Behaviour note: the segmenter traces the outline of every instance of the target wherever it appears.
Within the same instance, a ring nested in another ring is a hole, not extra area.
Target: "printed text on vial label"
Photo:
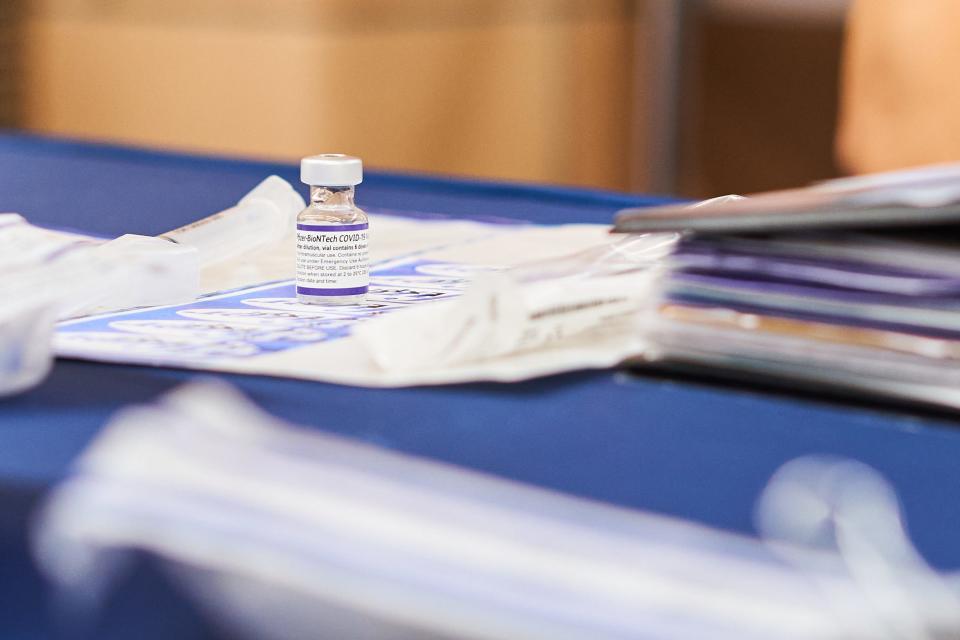
[[[316,288],[343,288],[367,286],[369,277],[367,231],[326,232],[297,230],[297,286]]]

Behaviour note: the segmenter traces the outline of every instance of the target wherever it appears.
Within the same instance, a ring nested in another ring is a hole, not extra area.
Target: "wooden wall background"
[[[630,3],[613,0],[485,0],[446,2],[423,0],[137,0],[35,0],[26,21],[24,126],[33,130],[87,138],[283,159],[332,150],[362,156],[373,167],[623,187],[626,177],[631,42]]]
[[[833,136],[842,11],[823,21],[786,25],[778,14],[801,5],[784,0],[153,0],[1,0],[18,25],[6,49],[0,41],[0,124],[71,137],[293,161],[304,155],[335,150],[360,155],[371,167],[706,196],[797,184],[834,175]],[[658,82],[669,70],[654,45],[663,28],[649,16],[670,6],[701,9],[688,34],[696,43],[685,51],[675,112],[652,112],[662,104]],[[663,152],[661,122],[676,123],[676,153]],[[742,10],[764,5],[776,9],[758,16]],[[673,179],[658,181],[668,157]],[[842,4],[844,0],[805,0],[806,4]],[[4,73],[4,50],[12,62]],[[5,13],[0,9],[0,37]]]

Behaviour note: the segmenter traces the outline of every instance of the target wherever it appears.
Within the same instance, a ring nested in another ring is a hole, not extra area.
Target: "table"
[[[739,386],[620,371],[570,373],[515,385],[479,384],[410,389],[366,389],[254,376],[223,375],[268,412],[290,421],[394,449],[605,502],[677,516],[734,531],[750,532],[753,503],[775,468],[798,455],[820,453],[852,457],[874,466],[892,482],[903,502],[911,535],[923,556],[940,569],[960,568],[960,432],[949,418],[756,390]],[[270,172],[299,185],[295,166],[173,154],[7,133],[0,135],[0,211],[18,211],[34,223],[106,235],[124,233],[157,234],[228,206]],[[47,590],[29,561],[26,538],[31,510],[116,409],[127,404],[148,401],[197,374],[184,371],[60,360],[40,388],[0,402],[0,624],[5,637],[47,637],[53,629]],[[462,179],[370,172],[357,192],[360,205],[473,218],[506,217],[547,224],[609,221],[617,208],[657,203],[663,199],[566,188],[476,182]],[[91,638],[156,637],[198,638],[219,637],[169,587],[162,573],[147,567],[134,575],[100,621],[85,630]]]

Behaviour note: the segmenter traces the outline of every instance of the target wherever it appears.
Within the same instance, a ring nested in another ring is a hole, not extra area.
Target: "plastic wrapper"
[[[160,237],[197,250],[201,265],[207,266],[254,251],[282,240],[294,229],[296,214],[305,207],[305,202],[289,183],[277,176],[269,176],[240,200],[235,206],[166,233]]]
[[[890,638],[950,637],[960,631],[956,582],[931,570],[910,546],[888,487],[859,467],[806,462],[787,467],[775,477],[757,509],[765,540],[730,534],[680,520],[607,506],[289,426],[261,413],[235,392],[219,384],[206,383],[179,389],[154,406],[128,409],[117,416],[79,462],[71,477],[53,492],[39,519],[35,546],[40,565],[62,590],[63,601],[95,607],[108,593],[125,551],[142,550],[157,555],[178,583],[218,626],[240,637],[290,639],[307,637],[543,639],[618,638]],[[835,529],[836,539],[820,535]]]
[[[52,333],[57,320],[130,309],[189,302],[200,296],[202,274],[215,286],[225,284],[215,273],[243,253],[281,242],[293,231],[296,212],[305,205],[302,198],[282,179],[272,175],[258,185],[234,207],[157,238],[129,234],[110,240],[34,227],[18,214],[0,214],[0,396],[21,392],[43,379],[52,364]],[[251,278],[260,274],[241,274]]]
[[[21,266],[0,280],[0,358],[3,364],[0,374],[0,395],[17,393],[41,381],[53,363],[52,334],[57,320],[102,310],[114,310],[161,303],[181,302],[193,299],[198,293],[198,275],[195,250],[181,247],[156,238],[133,236],[124,236],[109,242],[83,241],[82,245],[69,245],[48,259]],[[59,234],[31,227],[33,238],[47,237],[53,244],[59,241]]]
[[[439,368],[455,364],[477,361],[554,346],[591,332],[603,334],[607,338],[617,333],[625,343],[634,340],[632,317],[651,300],[651,293],[661,259],[669,253],[677,238],[676,234],[648,234],[609,240],[597,247],[572,255],[478,276],[460,299],[425,306],[371,322],[359,328],[356,333],[370,355],[383,370],[394,371]]]

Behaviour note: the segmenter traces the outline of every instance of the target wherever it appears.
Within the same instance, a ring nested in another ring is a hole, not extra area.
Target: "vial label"
[[[321,296],[343,296],[364,294],[368,291],[369,281],[368,242],[368,223],[344,225],[319,225],[297,223],[297,266],[296,289],[298,294]]]

